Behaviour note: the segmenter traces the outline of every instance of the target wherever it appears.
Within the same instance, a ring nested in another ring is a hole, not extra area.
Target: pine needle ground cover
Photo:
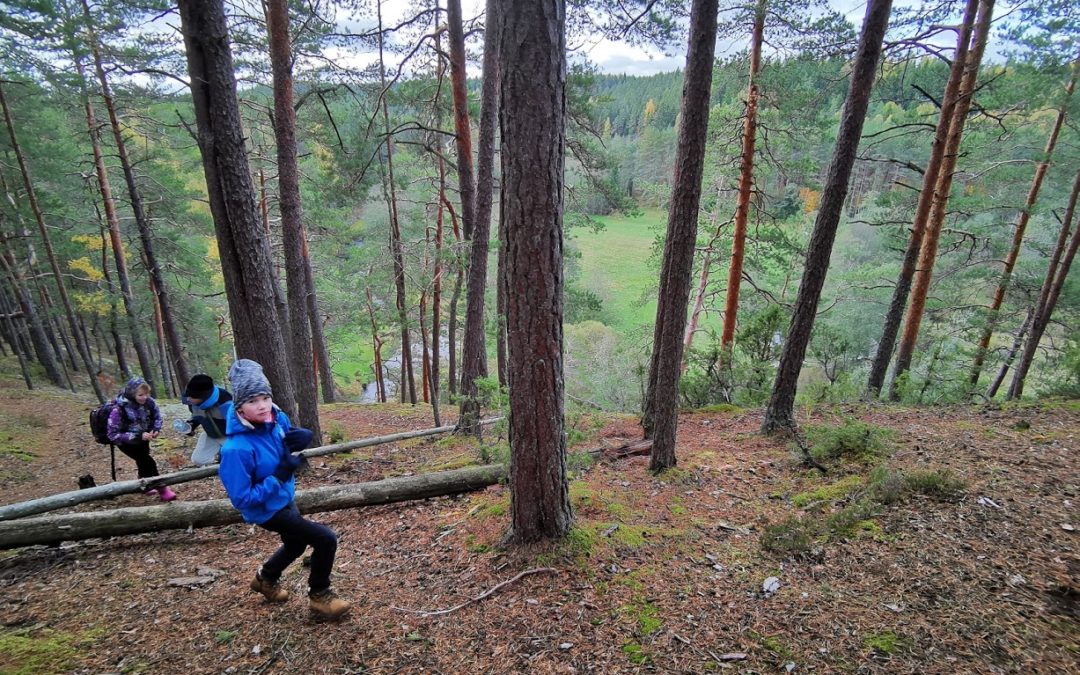
[[[245,588],[254,567],[276,547],[271,535],[246,525],[160,533],[0,552],[0,672],[23,672],[633,673],[638,672],[838,672],[1065,672],[1075,667],[1080,641],[1077,618],[1080,569],[1075,530],[1080,412],[1075,405],[1045,405],[998,409],[956,408],[826,407],[810,410],[802,425],[839,428],[853,421],[890,432],[872,463],[830,459],[828,476],[804,467],[788,439],[760,437],[758,411],[687,412],[680,419],[678,468],[656,477],[646,472],[647,457],[576,459],[570,477],[576,527],[564,541],[524,548],[503,546],[511,496],[503,485],[472,494],[315,515],[341,536],[334,585],[356,608],[341,624],[313,623],[302,600],[307,570],[294,566],[283,579],[294,598],[281,605],[267,605]],[[19,392],[15,381],[0,388],[0,420],[17,420],[50,409],[30,459],[0,452],[0,501],[7,503],[71,489],[82,472],[108,480],[108,453],[91,442],[83,420],[90,403],[58,392]],[[423,472],[481,454],[475,443],[438,437],[376,447],[343,456],[320,458],[300,480],[302,488]],[[340,404],[323,409],[324,426],[333,421],[349,439],[430,426],[429,408]],[[596,416],[572,451],[616,447],[640,437],[633,418]],[[806,524],[806,548],[768,547],[766,533],[791,520]],[[182,501],[223,497],[216,480],[179,485]],[[129,495],[79,508],[107,509],[148,503],[144,496]],[[170,586],[170,579],[204,574],[213,580],[198,586]],[[555,572],[528,574],[473,603],[469,602],[524,572],[548,568]],[[133,477],[134,468],[121,459],[121,479]],[[465,604],[449,614],[421,614]]]

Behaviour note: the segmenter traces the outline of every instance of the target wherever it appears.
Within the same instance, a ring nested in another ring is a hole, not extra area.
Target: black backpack
[[[103,445],[112,445],[113,443],[108,436],[108,422],[111,412],[117,405],[116,400],[111,400],[96,408],[89,413],[89,423],[92,434],[96,442]]]

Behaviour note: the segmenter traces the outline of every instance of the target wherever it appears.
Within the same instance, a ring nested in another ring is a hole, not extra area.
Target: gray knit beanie
[[[232,385],[234,405],[238,407],[244,403],[260,395],[267,395],[272,396],[272,390],[260,364],[250,359],[238,359],[229,369],[228,376]]]

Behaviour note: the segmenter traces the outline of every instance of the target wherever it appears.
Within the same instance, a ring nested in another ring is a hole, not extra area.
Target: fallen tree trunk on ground
[[[0,523],[0,550],[36,544],[56,544],[60,542],[162,531],[223,525],[241,522],[241,516],[226,499],[197,502],[175,502],[154,506],[125,508],[106,511],[45,516]],[[473,491],[495,484],[506,477],[507,469],[501,465],[485,465],[454,470],[347,485],[326,486],[297,492],[295,501],[303,514],[421,499]]]
[[[106,485],[63,493],[0,507],[0,522],[75,506],[82,503],[140,492],[153,488],[187,482],[217,475],[218,465],[214,464],[148,478],[110,483]],[[455,428],[454,424],[435,428],[399,433],[308,449],[299,454],[309,458],[350,451],[355,449],[452,432]],[[502,418],[494,418],[481,421],[484,426],[493,423]]]

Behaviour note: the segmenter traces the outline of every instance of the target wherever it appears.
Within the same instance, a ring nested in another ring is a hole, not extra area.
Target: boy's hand
[[[284,438],[284,444],[289,453],[299,452],[309,447],[313,439],[313,434],[310,430],[300,427],[296,427],[285,433]]]
[[[286,483],[293,475],[301,463],[301,457],[289,453],[285,453],[273,474],[281,483]]]

